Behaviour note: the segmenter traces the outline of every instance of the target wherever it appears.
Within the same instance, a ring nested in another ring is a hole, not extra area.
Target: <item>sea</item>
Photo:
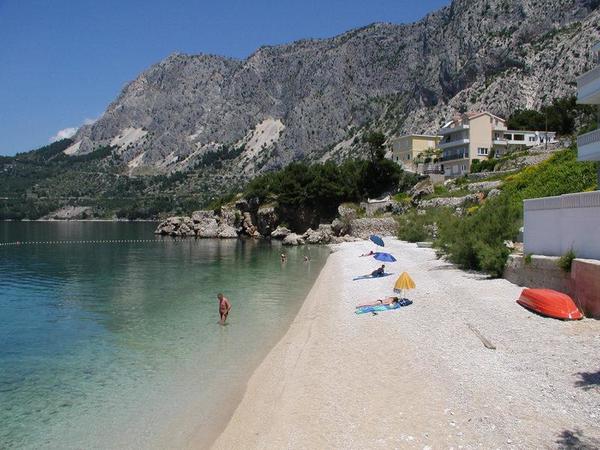
[[[0,449],[96,449],[206,447],[219,435],[244,393],[246,383],[256,367],[286,331],[318,275],[330,250],[323,246],[284,248],[277,242],[254,240],[224,240],[178,239],[154,236],[155,223],[97,222],[0,222]],[[233,303],[227,326],[220,326],[216,294],[222,292]],[[288,254],[287,262],[281,263],[280,252]]]

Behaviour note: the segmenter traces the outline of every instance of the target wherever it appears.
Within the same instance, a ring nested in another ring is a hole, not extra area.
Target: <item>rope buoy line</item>
[[[124,239],[120,240],[75,240],[41,241],[24,241],[4,242],[0,242],[0,246],[8,246],[31,245],[54,245],[77,244],[94,244],[117,243],[139,243],[162,242],[177,242],[176,240],[160,239]]]

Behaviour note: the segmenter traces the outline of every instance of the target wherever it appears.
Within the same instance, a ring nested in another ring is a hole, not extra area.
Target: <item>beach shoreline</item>
[[[399,259],[387,267],[393,272],[409,271],[418,288],[407,296],[415,303],[399,310],[356,316],[353,308],[358,302],[390,295],[395,277],[373,280],[351,281],[354,276],[370,272],[377,261],[357,257],[372,245],[367,242],[332,245],[333,251],[285,335],[277,343],[251,375],[242,400],[211,448],[394,448],[481,447],[518,448],[559,446],[573,439],[594,444],[600,442],[599,422],[600,394],[598,387],[585,385],[586,374],[599,370],[594,359],[600,344],[600,321],[561,322],[537,316],[515,304],[521,288],[502,279],[491,280],[480,274],[465,272],[435,257],[433,250],[386,238],[386,249]],[[497,350],[486,349],[473,329],[493,342]]]

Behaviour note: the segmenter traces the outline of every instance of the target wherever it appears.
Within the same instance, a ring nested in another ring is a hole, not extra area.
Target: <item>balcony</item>
[[[469,158],[468,153],[467,151],[461,151],[461,152],[446,154],[442,156],[441,160],[444,161],[451,161],[461,159],[467,159]]]
[[[591,132],[582,135],[577,138],[578,150],[578,160],[583,161],[600,161],[600,128]]]
[[[467,130],[470,128],[469,125],[461,125],[454,127],[442,128],[438,131],[437,135],[446,135],[465,130]]]
[[[458,139],[447,141],[440,141],[437,146],[441,149],[445,149],[454,147],[462,145],[469,144],[470,140],[467,138],[463,138],[465,139]]]
[[[600,104],[600,65],[577,78],[577,86],[578,90],[577,97],[577,102],[581,104]]]

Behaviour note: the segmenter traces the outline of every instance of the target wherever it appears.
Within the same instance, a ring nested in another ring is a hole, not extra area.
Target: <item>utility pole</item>
[[[548,113],[546,109],[545,116],[545,152],[547,152],[548,142]]]

